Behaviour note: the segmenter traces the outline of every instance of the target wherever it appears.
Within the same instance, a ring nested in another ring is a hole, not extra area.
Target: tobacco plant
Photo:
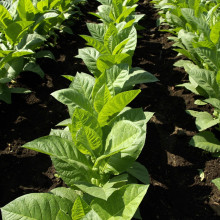
[[[44,73],[40,67],[36,62],[36,59],[43,57],[54,58],[52,53],[49,51],[34,52],[42,46],[46,39],[54,33],[55,27],[64,30],[69,30],[68,27],[63,26],[62,23],[65,19],[69,18],[74,12],[73,7],[78,1],[54,1],[44,0],[38,1],[22,0],[10,1],[12,2],[7,1],[1,2],[0,7],[0,99],[7,103],[11,103],[11,93],[29,92],[29,90],[18,88],[12,88],[6,84],[14,80],[22,71],[31,71],[36,73],[43,77]]]
[[[131,68],[131,55],[127,52],[131,50],[132,54],[136,44],[136,40],[130,36],[130,32],[134,32],[136,37],[136,31],[133,26],[133,21],[123,21],[115,26],[114,22],[109,25],[88,25],[93,37],[83,37],[95,47],[82,49],[78,57],[82,57],[88,68],[92,70],[94,77],[86,73],[77,73],[75,77],[66,76],[71,82],[69,88],[53,92],[52,96],[68,107],[70,117],[58,124],[61,128],[51,130],[50,134],[25,144],[23,147],[43,153],[50,156],[59,177],[63,179],[69,188],[58,188],[51,191],[51,193],[25,195],[13,201],[2,208],[3,219],[42,219],[71,220],[86,219],[91,220],[98,219],[130,219],[134,216],[141,219],[137,209],[149,186],[149,178],[147,169],[136,160],[140,154],[145,143],[146,133],[146,124],[152,116],[152,112],[144,112],[141,108],[133,109],[126,106],[140,93],[139,89],[133,90],[134,84],[145,82],[153,82],[158,81],[153,75],[139,68]],[[112,50],[109,49],[109,44],[105,44],[112,35],[112,41],[118,42]],[[122,59],[112,63],[112,56],[119,58],[125,54],[130,57],[126,61]],[[115,8],[115,4],[120,1],[99,1],[110,5],[110,8]],[[124,1],[123,10],[127,10],[126,6],[132,5],[138,1]],[[126,48],[130,39],[134,40],[135,44]],[[125,37],[127,43],[120,43],[120,36]],[[109,63],[107,59],[99,59],[104,56],[109,56]],[[94,57],[89,59],[88,53]],[[137,184],[139,182],[145,185]]]
[[[161,11],[163,22],[167,22],[171,27],[168,31],[177,36],[169,38],[175,41],[174,47],[177,47],[176,51],[185,56],[191,60],[179,60],[174,66],[183,67],[189,75],[189,82],[178,86],[183,86],[196,94],[201,96],[201,99],[195,101],[195,104],[200,105],[210,104],[214,110],[213,114],[206,112],[201,112],[190,110],[186,112],[196,118],[195,122],[199,133],[192,138],[190,142],[191,145],[213,153],[214,156],[220,156],[220,142],[214,133],[218,133],[220,128],[220,30],[220,1],[203,1],[199,0],[195,1],[184,1],[180,0],[176,1],[169,0],[165,1],[159,1],[153,1]],[[206,131],[215,125],[215,131]]]

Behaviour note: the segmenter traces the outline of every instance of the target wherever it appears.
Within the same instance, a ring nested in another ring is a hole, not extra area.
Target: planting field
[[[171,34],[159,31],[168,28],[167,26],[157,27],[156,22],[159,15],[150,2],[141,0],[135,11],[146,15],[139,23],[146,29],[137,31],[142,37],[138,39],[138,43],[133,58],[132,66],[141,68],[155,75],[159,80],[158,82],[136,85],[135,89],[141,88],[141,93],[128,105],[134,108],[138,108],[155,113],[147,125],[147,135],[145,145],[138,159],[147,168],[150,175],[150,186],[140,206],[141,215],[143,219],[198,219],[219,219],[220,213],[220,192],[211,181],[216,178],[220,177],[220,158],[215,158],[210,154],[189,145],[189,141],[197,132],[194,118],[185,112],[185,110],[205,110],[212,113],[213,109],[210,105],[202,106],[195,105],[194,100],[199,97],[182,87],[175,86],[188,81],[188,74],[181,68],[172,66],[176,61],[185,57],[177,57],[177,52],[173,51],[172,42],[167,39]],[[97,22],[96,18],[87,12],[95,12],[99,3],[89,0],[87,4],[79,6],[83,14],[72,26],[73,35],[60,32],[56,45],[50,48],[56,60],[42,58],[37,61],[45,73],[45,77],[41,78],[32,72],[20,73],[13,86],[30,89],[33,93],[25,94],[12,94],[12,105],[1,101],[0,102],[0,207],[25,194],[36,192],[47,192],[59,186],[66,186],[62,180],[56,175],[49,156],[20,147],[26,143],[35,139],[49,134],[50,130],[57,124],[68,117],[68,109],[56,100],[50,94],[55,91],[68,87],[70,82],[61,75],[74,75],[78,72],[89,72],[81,59],[75,57],[78,53],[78,49],[85,47],[85,40],[78,35],[90,35],[85,22]]]

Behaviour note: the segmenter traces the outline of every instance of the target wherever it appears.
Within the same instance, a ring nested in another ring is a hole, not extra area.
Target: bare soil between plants
[[[203,110],[200,106],[194,105],[195,95],[177,85],[187,81],[187,74],[181,69],[172,66],[179,58],[172,48],[172,42],[167,39],[169,33],[161,32],[156,26],[157,12],[149,2],[141,0],[136,11],[147,14],[140,24],[146,28],[138,33],[143,37],[138,39],[138,44],[133,61],[133,67],[140,67],[154,74],[160,81],[156,83],[136,85],[142,88],[142,92],[130,106],[135,107],[141,107],[146,111],[156,112],[148,124],[146,144],[138,160],[147,167],[151,177],[151,185],[140,207],[143,219],[198,219],[220,219],[220,192],[210,181],[220,176],[220,158],[215,158],[204,152],[189,145],[190,138],[197,132],[193,118],[186,113],[186,109]],[[36,192],[47,192],[56,187],[65,185],[62,181],[54,176],[55,171],[48,156],[20,147],[27,142],[49,134],[51,128],[55,128],[56,124],[69,116],[66,107],[55,100],[50,94],[54,91],[68,87],[69,83],[62,75],[74,75],[78,72],[89,72],[82,61],[74,57],[78,54],[78,49],[85,47],[85,42],[78,34],[88,34],[85,22],[93,22],[97,20],[86,12],[97,10],[97,4],[90,0],[87,5],[81,7],[84,15],[78,19],[72,27],[74,35],[60,34],[56,47],[50,48],[56,57],[56,61],[42,58],[39,63],[46,74],[43,79],[31,72],[22,73],[16,81],[15,86],[21,86],[29,89],[33,92],[29,94],[14,94],[11,106],[0,101],[0,208],[21,195]],[[198,171],[203,169],[205,177],[201,178]],[[208,105],[206,110],[211,111]],[[168,27],[160,27],[164,29]]]

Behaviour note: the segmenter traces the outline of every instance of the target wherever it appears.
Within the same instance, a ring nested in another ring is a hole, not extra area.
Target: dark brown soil
[[[172,43],[167,39],[168,33],[160,32],[156,24],[157,14],[148,1],[141,0],[137,11],[147,14],[140,24],[146,28],[138,33],[144,37],[139,39],[133,62],[134,67],[138,66],[154,74],[160,81],[156,83],[138,85],[143,89],[141,93],[132,104],[132,107],[141,107],[145,110],[155,112],[154,116],[148,124],[148,129],[146,145],[139,159],[147,168],[151,177],[151,185],[141,205],[141,212],[144,219],[198,219],[219,219],[220,205],[220,192],[210,181],[220,176],[220,158],[215,158],[208,154],[187,144],[191,137],[197,132],[193,118],[186,114],[185,109],[202,109],[194,104],[195,95],[177,85],[187,81],[187,75],[182,69],[173,67],[173,63],[180,59],[172,49]],[[22,195],[33,192],[46,192],[58,186],[63,186],[63,181],[53,176],[55,171],[48,156],[43,155],[20,147],[26,142],[48,134],[51,128],[54,128],[57,123],[66,118],[68,114],[66,108],[49,95],[54,91],[67,87],[70,83],[60,75],[66,74],[73,75],[77,72],[88,72],[82,60],[74,58],[78,52],[78,48],[83,48],[86,44],[77,34],[88,34],[85,23],[96,20],[86,12],[96,10],[97,4],[90,0],[88,5],[82,7],[82,11],[86,16],[76,20],[72,28],[74,35],[60,34],[57,44],[54,48],[50,48],[56,57],[56,61],[45,59],[38,60],[45,73],[45,78],[41,79],[38,75],[29,72],[23,73],[18,77],[16,85],[28,88],[34,92],[30,94],[14,94],[11,106],[0,101],[0,206],[3,206],[14,199]],[[198,170],[204,170],[205,178],[201,179]]]

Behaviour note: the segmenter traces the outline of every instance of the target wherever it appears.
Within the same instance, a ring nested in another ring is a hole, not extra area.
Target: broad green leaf
[[[11,24],[12,22],[12,18],[10,14],[6,8],[4,6],[0,5],[0,29],[4,29],[3,30],[7,28],[7,26]]]
[[[198,69],[194,68],[190,70],[189,69],[188,73],[195,81],[195,82],[207,92],[210,98],[215,98],[220,97],[219,89],[218,85],[216,81],[216,77],[214,72],[212,71],[207,70],[203,69]]]
[[[70,85],[69,87],[85,96],[86,98],[86,99],[90,100],[91,98],[92,90],[95,83],[95,78],[85,73],[78,73],[78,71],[74,79]]]
[[[91,113],[93,112],[93,109],[91,104],[89,100],[82,94],[75,90],[71,88],[67,88],[69,89],[64,89],[53,92],[51,95],[59,101],[64,104],[68,106],[69,107],[70,115],[71,117],[73,113],[73,112],[76,107],[79,107]]]
[[[92,184],[83,182],[79,182],[74,184],[76,186],[81,190],[86,193],[96,198],[101,198],[99,199],[107,200],[112,194],[114,192],[118,190],[120,186],[124,185],[128,180],[127,181],[128,176],[127,174],[124,174],[114,177],[108,181],[106,180],[107,182],[101,187],[96,186]]]
[[[147,185],[151,184],[150,183],[150,179],[149,174],[147,170],[143,165],[138,162],[134,162],[132,166],[127,170],[127,172],[136,178],[143,183]]]
[[[91,205],[92,209],[101,217],[101,219],[111,220],[116,219],[127,220],[132,219],[133,216],[147,191],[148,186],[141,185],[135,184],[130,184],[132,185],[127,185],[123,187],[112,194],[107,201],[103,201],[102,199],[98,199],[98,198],[94,199]]]
[[[66,130],[56,129],[51,129],[50,134],[48,135],[56,136],[67,139],[67,140],[72,141],[72,137],[70,132]]]
[[[42,13],[43,13],[47,10],[49,9],[49,4],[48,0],[42,0],[38,2],[37,3],[37,9]]]
[[[133,26],[128,28],[122,30],[122,31],[119,32],[119,41],[121,41],[125,39],[126,38],[130,39],[129,40],[126,44],[123,50],[122,49],[122,53],[126,53],[132,56],[137,44],[137,32],[135,27]]]
[[[99,187],[87,182],[76,182],[74,185],[84,192],[96,198],[99,198],[103,200],[107,200],[109,196],[111,196],[113,192],[119,190],[116,188],[111,187],[109,188]]]
[[[41,77],[43,78],[44,77],[44,73],[42,69],[40,67],[36,62],[30,62],[28,63],[24,66],[23,71],[28,71],[36,73]]]
[[[122,41],[121,41],[114,49],[112,53],[112,55],[119,54],[120,54],[125,47],[128,42],[130,39],[126,39]]]
[[[104,45],[108,46],[106,45],[108,45],[108,41],[111,36],[117,36],[115,35],[119,32],[118,31],[114,23],[110,23],[108,26],[108,28],[105,33],[104,38]]]
[[[131,165],[134,161],[138,155],[128,152],[132,149],[136,151],[136,152],[139,151],[139,143],[140,139],[138,141],[137,138],[140,138],[141,133],[141,128],[140,128],[132,122],[125,120],[116,123],[113,127],[107,138],[106,143],[105,150],[102,156],[101,156],[97,159],[96,164],[98,164],[101,160],[108,159],[107,164],[103,167],[103,171],[106,172],[113,171],[115,174],[120,173],[127,170]],[[126,155],[126,149],[128,153]],[[119,156],[120,160],[117,160]]]
[[[106,125],[117,115],[122,111],[124,107],[132,101],[140,92],[140,90],[133,90],[124,92],[118,94],[108,101],[104,107],[102,109],[98,116],[98,121],[102,127]]]
[[[112,19],[116,21],[118,17],[122,14],[123,10],[123,4],[122,6],[123,1],[121,0],[112,0],[112,4],[110,5],[112,5],[112,9],[110,15],[109,15]]]
[[[8,55],[13,52],[15,51],[13,50],[0,50],[0,58],[2,58]]]
[[[55,220],[72,220],[72,218],[67,214],[63,211],[61,210],[60,209],[57,215]]]
[[[208,131],[203,131],[192,137],[192,139],[190,141],[190,145],[200,148],[204,150],[212,153],[216,153],[220,152],[220,142],[214,135],[214,134]]]
[[[55,220],[57,215],[60,210],[62,210],[67,213],[71,214],[72,202],[71,202],[67,199],[59,197],[49,193],[39,193],[37,194],[33,193],[35,194],[30,194],[22,196],[14,200],[2,208],[1,208],[3,220],[18,220],[22,219],[27,220]]]
[[[67,118],[69,119],[66,119],[58,123],[56,126],[68,126],[69,123],[70,125],[72,121],[71,118]]]
[[[216,23],[215,24],[211,29],[210,36],[211,41],[215,44],[217,44],[219,42],[220,34],[220,21]]]
[[[121,22],[126,21],[127,17],[133,12],[134,12],[136,8],[138,5],[132,5],[134,6],[124,9],[123,11],[118,17],[116,20],[116,23],[120,23]]]
[[[213,182],[220,191],[220,178],[215,178],[217,179],[213,179],[212,182],[212,184]]]
[[[23,56],[28,55],[34,54],[34,51],[30,50],[18,50],[14,52],[13,51],[12,57],[14,58]]]
[[[98,76],[100,75],[99,70],[97,68],[96,63],[99,56],[99,52],[94,48],[90,47],[85,47],[87,48],[79,49],[78,51],[78,55],[75,57],[80,58],[84,61],[84,62],[89,70],[93,75],[97,77]]]
[[[58,173],[65,182],[66,184],[70,185],[72,182],[85,180],[90,181],[92,173],[91,168],[91,164],[84,155],[79,152],[72,142],[66,139],[55,136],[46,136],[37,139],[33,141],[27,143],[22,147],[29,149],[37,151],[51,156],[53,163]]]
[[[104,35],[105,33],[104,24],[100,23],[100,24],[91,23],[87,23],[87,27],[89,31],[93,38],[101,42],[102,43],[104,43]]]
[[[5,64],[4,68],[7,72],[7,78],[12,79],[16,78],[20,73],[23,69],[24,65],[24,59],[21,55],[21,57],[18,57],[14,58],[10,61]]]
[[[5,35],[6,39],[10,42],[11,45],[14,45],[20,42],[20,41],[29,27],[35,22],[33,21],[16,21],[7,26],[7,28],[5,30]]]
[[[100,127],[96,117],[95,117],[89,112],[80,108],[76,108],[72,116],[72,124],[70,127],[71,133],[74,140],[76,135],[76,134],[81,128],[85,126],[90,128],[94,130],[101,138],[102,136],[102,131]]]
[[[191,115],[191,116],[196,117],[196,123],[195,121],[197,129],[200,131],[206,130],[206,129],[211,127],[219,123],[219,120],[218,119],[214,119],[211,114],[210,114],[207,112],[199,112],[191,110],[187,110],[186,112]]]
[[[81,35],[81,37],[87,41],[87,45],[94,47],[99,53],[104,54],[109,54],[109,53],[108,49],[103,45],[105,44],[103,44],[94,38],[90,36],[85,35]]]
[[[44,41],[46,41],[46,38],[41,35],[40,35],[36,33],[32,33],[34,34],[29,34],[24,36],[21,40],[19,44],[17,46],[18,49],[26,50],[28,49],[32,50],[36,50],[39,46],[41,46]]]
[[[52,52],[48,50],[40,50],[42,51],[38,51],[36,54],[36,58],[47,58],[55,60],[55,58]]]
[[[76,146],[81,153],[91,155],[92,157],[96,157],[96,152],[100,152],[102,149],[102,140],[100,136],[95,132],[95,130],[89,127],[85,126],[84,126],[77,132],[76,136],[76,140],[75,142]]]
[[[130,74],[128,75],[128,79],[126,81],[124,86],[125,88],[127,87],[134,86],[136,84],[144,83],[148,83],[157,82],[158,80],[155,76],[148,72],[140,68],[136,67],[137,68],[132,68]]]
[[[102,73],[106,70],[112,67],[113,65],[118,64],[128,64],[130,67],[132,62],[132,58],[129,54],[123,53],[119,53],[121,54],[111,55],[102,55],[98,58],[97,63],[97,67],[100,71]]]
[[[111,5],[112,1],[113,0],[96,0],[99,2],[104,5]]]
[[[107,86],[112,96],[114,96],[122,91],[123,88],[125,83],[127,80],[129,73],[129,66],[126,64],[117,64],[119,65],[114,65],[110,68],[104,73],[103,74],[105,75],[106,81]]]
[[[87,216],[85,216],[80,220],[102,220],[94,210],[92,210],[85,215]]]
[[[87,203],[82,199],[80,198],[82,197],[78,197],[75,201],[72,209],[72,218],[70,219],[75,220],[81,220],[81,218],[85,216],[90,210],[91,212],[91,209]]]
[[[58,187],[50,191],[53,194],[62,198],[64,198],[68,200],[73,204],[79,195],[72,189],[64,187]]]
[[[96,94],[95,98],[94,99],[94,106],[95,110],[99,113],[102,109],[103,107],[112,97],[108,88],[105,83],[99,90]]]
[[[210,68],[212,70],[217,71],[218,69],[218,62],[216,58],[216,52],[215,50],[203,47],[201,48],[195,48],[195,50],[200,57],[202,62],[203,59],[203,62],[207,64]]]
[[[211,105],[220,110],[220,100],[215,98],[208,98],[210,99],[205,99],[204,102],[211,104]]]
[[[144,111],[140,108],[131,108],[127,107],[116,117],[115,117],[109,125],[112,127],[114,123],[124,120],[128,120],[134,123],[141,128],[147,129],[146,128],[146,124],[150,119],[153,115],[153,113],[151,112],[142,112]]]
[[[29,21],[34,20],[35,14],[37,13],[35,8],[34,7],[31,0],[19,0],[17,8],[18,13],[20,17],[23,21]]]

